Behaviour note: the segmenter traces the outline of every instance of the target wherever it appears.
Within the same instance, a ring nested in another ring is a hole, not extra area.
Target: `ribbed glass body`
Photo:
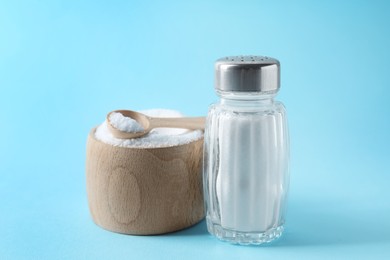
[[[203,181],[207,224],[209,232],[219,238],[233,243],[246,244],[259,244],[272,241],[282,235],[285,220],[286,204],[289,182],[289,140],[285,108],[282,103],[274,101],[274,95],[267,95],[258,93],[217,92],[221,98],[220,102],[212,105],[208,114],[205,132]]]

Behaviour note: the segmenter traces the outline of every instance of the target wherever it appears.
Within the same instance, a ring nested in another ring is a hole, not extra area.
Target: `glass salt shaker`
[[[280,65],[278,60],[269,57],[257,56],[235,56],[222,58],[216,61],[215,68],[215,89],[221,100],[210,107],[206,124],[204,150],[204,164],[203,179],[207,226],[210,233],[222,240],[240,244],[260,244],[269,242],[281,236],[284,228],[287,196],[289,184],[289,140],[285,107],[281,102],[273,101],[280,87]]]

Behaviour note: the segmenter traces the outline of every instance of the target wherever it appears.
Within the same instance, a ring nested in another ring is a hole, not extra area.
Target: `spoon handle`
[[[184,128],[193,130],[196,129],[204,129],[205,125],[205,117],[193,117],[171,118],[158,118],[152,117],[154,118],[149,118],[150,122],[150,128],[166,127],[175,128]]]

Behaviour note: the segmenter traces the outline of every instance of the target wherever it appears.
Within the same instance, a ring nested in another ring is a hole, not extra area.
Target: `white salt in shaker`
[[[282,103],[273,100],[280,87],[280,65],[278,60],[272,58],[259,56],[236,56],[222,58],[216,61],[215,68],[215,88],[221,102],[212,105],[209,111],[206,125],[204,142],[204,193],[208,231],[220,239],[239,244],[259,244],[271,241],[281,236],[285,219],[285,212],[289,181],[289,140],[285,108]]]

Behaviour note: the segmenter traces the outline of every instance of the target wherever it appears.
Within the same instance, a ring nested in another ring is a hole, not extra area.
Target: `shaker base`
[[[219,239],[230,243],[244,245],[258,245],[266,243],[273,241],[281,236],[284,230],[283,225],[273,228],[264,232],[242,232],[228,229],[224,228],[220,225],[212,222],[208,217],[207,220],[207,228],[209,233],[215,236]]]

